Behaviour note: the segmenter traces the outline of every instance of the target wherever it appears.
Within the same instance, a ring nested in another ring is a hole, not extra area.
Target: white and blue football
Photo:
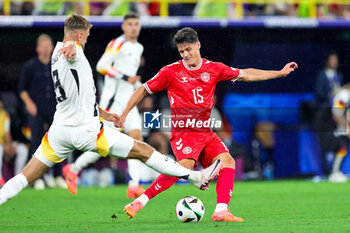
[[[196,197],[192,196],[187,196],[179,200],[176,206],[176,215],[178,219],[182,222],[186,223],[187,222],[198,222],[203,218],[205,211],[204,205],[203,204],[201,200]]]

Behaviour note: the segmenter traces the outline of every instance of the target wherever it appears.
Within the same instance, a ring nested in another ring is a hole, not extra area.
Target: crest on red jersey
[[[201,77],[202,81],[207,82],[210,80],[210,75],[206,72],[205,72],[201,74]]]
[[[190,154],[192,152],[192,148],[188,146],[184,148],[182,152],[184,153],[182,154]]]

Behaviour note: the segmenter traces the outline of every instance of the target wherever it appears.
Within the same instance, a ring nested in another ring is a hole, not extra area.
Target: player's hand
[[[31,102],[26,103],[26,109],[29,114],[33,116],[36,116],[37,114],[37,107],[35,103],[31,101]]]
[[[126,119],[125,117],[121,116],[118,115],[118,116],[115,122],[114,123],[115,127],[120,128],[124,128],[124,123]]]
[[[133,84],[138,81],[141,81],[141,76],[137,75],[135,76],[129,76],[128,81],[129,83]]]
[[[64,45],[58,52],[59,55],[62,55],[69,60],[74,60],[76,57],[76,44],[74,43],[68,42],[67,41]]]
[[[118,116],[117,114],[113,113],[103,112],[105,113],[100,115],[103,119],[104,117],[104,120],[112,122],[115,122]]]
[[[282,77],[286,77],[288,75],[292,72],[294,72],[294,70],[298,68],[298,67],[297,63],[293,62],[289,62],[291,63],[287,63],[283,69],[281,71],[281,75]]]

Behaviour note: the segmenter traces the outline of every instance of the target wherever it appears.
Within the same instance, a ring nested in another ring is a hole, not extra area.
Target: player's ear
[[[122,31],[124,32],[125,30],[125,26],[124,21],[121,26]]]
[[[78,31],[77,38],[78,36],[78,41],[80,41],[82,39],[83,35],[84,34],[80,31],[79,33]]]
[[[200,50],[201,46],[200,41],[197,41],[198,50],[199,48]]]

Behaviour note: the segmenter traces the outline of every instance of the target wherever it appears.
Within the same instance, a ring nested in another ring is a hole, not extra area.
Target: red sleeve
[[[146,89],[149,94],[153,94],[163,90],[169,89],[168,88],[170,84],[170,80],[167,67],[163,67],[153,78],[147,81],[144,85]]]
[[[229,80],[233,82],[237,80],[241,77],[242,73],[241,69],[230,67],[222,63],[217,63],[217,64],[219,67],[218,71],[219,70],[221,70],[221,72],[218,78],[218,81],[227,81]]]

